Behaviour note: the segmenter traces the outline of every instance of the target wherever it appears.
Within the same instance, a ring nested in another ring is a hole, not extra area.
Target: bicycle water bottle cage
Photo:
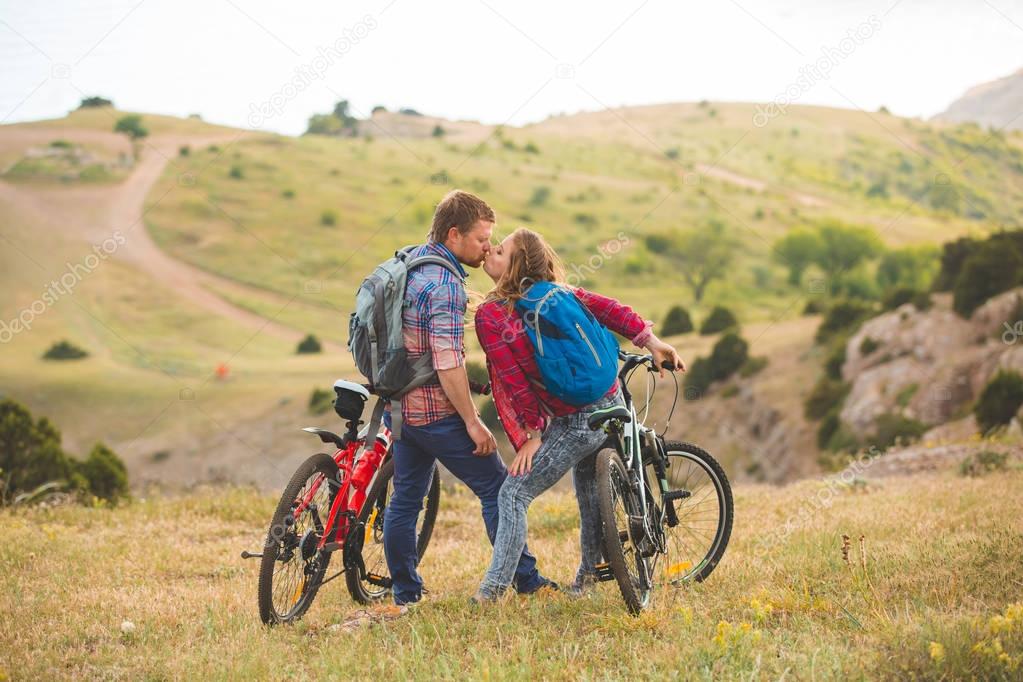
[[[588,425],[591,430],[595,431],[600,429],[607,421],[614,420],[624,423],[631,423],[631,413],[629,409],[621,405],[616,405],[593,412],[588,419]]]

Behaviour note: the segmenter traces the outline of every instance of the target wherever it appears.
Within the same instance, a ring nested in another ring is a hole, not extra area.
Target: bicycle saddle
[[[617,420],[623,423],[631,422],[631,413],[629,409],[621,405],[615,405],[593,412],[588,419],[588,425],[591,430],[595,431],[599,429],[609,420]]]

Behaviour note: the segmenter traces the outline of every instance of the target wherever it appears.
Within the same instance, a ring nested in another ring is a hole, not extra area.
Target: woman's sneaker
[[[595,591],[599,581],[596,574],[578,573],[573,584],[565,591],[571,598],[579,598],[587,595]]]

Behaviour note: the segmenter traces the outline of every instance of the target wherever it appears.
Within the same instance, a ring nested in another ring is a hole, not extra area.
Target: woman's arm
[[[542,407],[525,374],[514,357],[509,341],[517,337],[513,318],[496,303],[485,303],[479,307],[475,319],[476,332],[481,346],[486,354],[495,403],[504,428],[517,452],[528,440],[526,430],[542,431],[545,421]]]

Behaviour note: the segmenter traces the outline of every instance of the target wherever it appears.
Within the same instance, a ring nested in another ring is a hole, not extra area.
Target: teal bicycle
[[[730,485],[721,465],[706,451],[690,443],[668,440],[639,421],[628,384],[634,372],[641,368],[657,374],[652,356],[619,352],[623,364],[619,372],[625,403],[593,413],[588,422],[592,430],[604,429],[608,435],[606,446],[597,453],[596,475],[606,563],[598,565],[598,579],[616,580],[630,613],[637,614],[648,606],[655,586],[677,587],[706,579],[717,566],[727,546],[733,524],[733,500]],[[678,402],[678,383],[675,377],[675,396],[668,422]],[[652,393],[648,390],[646,415]]]

